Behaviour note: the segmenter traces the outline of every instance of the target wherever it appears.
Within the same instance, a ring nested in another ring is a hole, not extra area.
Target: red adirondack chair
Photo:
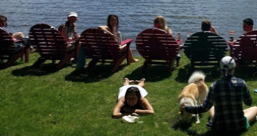
[[[17,47],[13,44],[15,43],[10,34],[8,33],[4,30],[0,28],[0,59],[3,68],[6,68],[13,64],[18,58],[22,58],[23,60],[23,55],[26,53],[25,48],[26,47],[22,46],[17,51]],[[25,57],[25,62],[28,62],[28,54],[26,54]]]
[[[128,50],[130,47],[130,43],[134,40],[132,39],[127,39],[123,41],[122,42],[120,46],[116,40],[115,40],[113,36],[107,33],[102,30],[94,28],[90,28],[82,32],[79,42],[84,49],[87,56],[88,56],[92,59],[88,65],[87,69],[90,70],[99,62],[109,63],[113,63],[113,68],[112,66],[111,72],[115,72],[126,57],[128,66],[130,63],[128,59]],[[124,48],[121,48],[121,46],[125,45]]]
[[[136,42],[136,48],[139,53],[145,60],[142,71],[145,72],[147,66],[153,64],[159,64],[168,65],[169,67],[169,72],[171,71],[172,63],[173,65],[178,54],[180,49],[179,43],[180,45],[181,41],[176,41],[171,35],[164,31],[160,29],[154,28],[150,28],[144,30],[137,35]],[[179,62],[177,60],[177,67]]]
[[[241,71],[241,65],[256,65],[257,63],[257,30],[256,30],[249,32],[240,36],[234,43],[230,43],[230,51],[231,55],[235,60],[240,71]]]
[[[36,24],[30,28],[29,37],[30,42],[31,44],[36,50],[40,55],[40,58],[32,65],[34,66],[38,66],[47,60],[52,60],[54,63],[56,59],[61,61],[58,63],[56,68],[62,68],[71,58],[75,57],[76,53],[76,47],[72,46],[69,46],[59,31],[51,26],[47,24]]]

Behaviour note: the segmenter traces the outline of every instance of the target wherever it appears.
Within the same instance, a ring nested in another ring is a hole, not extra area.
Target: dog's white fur
[[[202,104],[208,92],[208,88],[206,84],[205,83],[205,75],[204,73],[199,71],[195,71],[190,77],[188,81],[188,85],[185,87],[183,89],[181,93],[178,98],[179,100],[179,107],[180,111],[179,113],[181,117],[181,120],[186,123],[190,123],[192,117],[196,116],[196,123],[200,123],[199,116],[197,113],[196,115],[188,113],[184,111],[181,111],[181,107],[185,105],[192,106],[194,106]]]

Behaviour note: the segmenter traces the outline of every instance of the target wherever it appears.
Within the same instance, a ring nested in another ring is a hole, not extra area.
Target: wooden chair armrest
[[[228,41],[227,42],[230,47],[233,47],[234,46],[234,42]]]
[[[128,44],[129,44],[134,40],[132,39],[125,39],[127,40],[123,40],[121,43],[121,45]]]
[[[181,44],[183,40],[181,38],[180,40],[176,40],[177,44],[180,45]]]

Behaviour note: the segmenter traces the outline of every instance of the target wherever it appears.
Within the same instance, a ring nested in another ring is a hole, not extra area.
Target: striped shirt
[[[243,106],[243,101],[246,105],[250,106],[252,103],[252,99],[250,93],[246,84],[245,81],[239,78],[229,75],[230,76],[225,76],[211,85],[210,90],[207,96],[202,105],[198,106],[187,106],[185,107],[185,111],[196,114],[196,113],[200,113],[208,111],[212,106],[214,103],[215,107],[215,113],[214,117],[210,121],[208,125],[210,125],[212,129],[216,130],[231,131],[244,131],[246,128],[246,121],[244,117]]]

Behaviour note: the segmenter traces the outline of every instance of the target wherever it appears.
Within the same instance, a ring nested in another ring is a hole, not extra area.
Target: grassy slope
[[[0,93],[0,135],[11,136],[17,135],[28,136],[32,135],[49,136],[61,136],[72,135],[76,136],[83,135],[95,135],[99,136],[106,135],[118,135],[122,136],[125,135],[129,136],[138,135],[174,135],[178,136],[182,135],[211,135],[205,128],[207,121],[208,113],[201,114],[201,124],[196,125],[193,121],[191,126],[182,125],[178,123],[178,114],[177,97],[181,90],[187,83],[188,78],[190,74],[189,70],[189,61],[182,55],[181,65],[170,73],[167,72],[167,67],[163,66],[153,66],[148,68],[146,74],[141,74],[141,67],[143,63],[143,59],[139,57],[140,61],[129,66],[125,66],[125,62],[115,74],[109,74],[110,67],[105,65],[98,65],[92,72],[88,74],[84,71],[77,73],[73,73],[75,65],[68,65],[64,68],[60,70],[54,70],[50,62],[39,69],[29,67],[38,59],[38,54],[30,54],[30,63],[21,63],[18,61],[15,65],[0,71],[1,76],[0,81],[1,88]],[[120,119],[111,119],[112,110],[115,104],[118,91],[118,88],[122,85],[124,77],[135,79],[146,78],[146,83],[145,87],[149,94],[147,97],[155,110],[155,115],[140,116],[141,124],[123,124]],[[248,68],[244,74],[237,74],[238,77],[242,77],[246,80],[254,100],[255,105],[257,101],[257,97],[252,90],[256,88],[256,77],[252,76],[254,68]],[[215,80],[219,78],[219,73],[215,67],[202,68],[207,75],[206,81],[209,86]],[[257,132],[256,124],[242,135],[255,135]]]

